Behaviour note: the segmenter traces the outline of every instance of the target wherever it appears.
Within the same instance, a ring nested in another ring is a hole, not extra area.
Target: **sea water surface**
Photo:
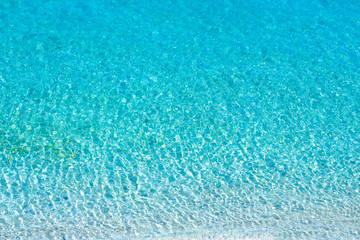
[[[134,0],[0,0],[0,239],[172,239],[360,239],[360,2],[356,0],[207,0],[200,1]]]

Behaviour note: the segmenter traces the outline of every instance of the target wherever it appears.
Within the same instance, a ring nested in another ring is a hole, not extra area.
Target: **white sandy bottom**
[[[165,236],[157,237],[152,237],[146,238],[144,239],[151,240],[272,240],[275,238],[269,234],[263,233],[248,233],[244,234],[244,233],[239,234],[225,233],[211,233],[207,234],[203,233],[204,234],[193,234]],[[143,239],[145,238],[131,238],[128,240],[138,240]]]

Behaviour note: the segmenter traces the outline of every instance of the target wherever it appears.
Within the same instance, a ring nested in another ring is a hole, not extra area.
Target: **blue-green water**
[[[184,234],[211,234],[223,233],[244,234],[260,233],[272,239],[360,239],[360,2],[356,0],[303,0],[197,1],[47,0],[1,0],[0,8],[0,239],[111,239],[146,238],[160,236],[175,237]]]

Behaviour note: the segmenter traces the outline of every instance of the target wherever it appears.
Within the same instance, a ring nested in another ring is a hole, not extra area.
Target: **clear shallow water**
[[[360,4],[356,1],[204,1],[196,4],[191,1],[163,2],[131,1],[5,1],[0,4],[0,239],[120,239],[162,236],[175,237],[183,234],[210,233],[258,234],[276,239],[356,239],[360,237],[360,47]]]

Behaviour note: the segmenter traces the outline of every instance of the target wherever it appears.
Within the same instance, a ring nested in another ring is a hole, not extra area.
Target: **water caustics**
[[[0,7],[0,239],[285,239],[359,239],[360,233],[360,5],[357,1],[314,0],[294,1],[281,0],[219,1],[148,1],[96,0],[88,1],[2,0]]]

